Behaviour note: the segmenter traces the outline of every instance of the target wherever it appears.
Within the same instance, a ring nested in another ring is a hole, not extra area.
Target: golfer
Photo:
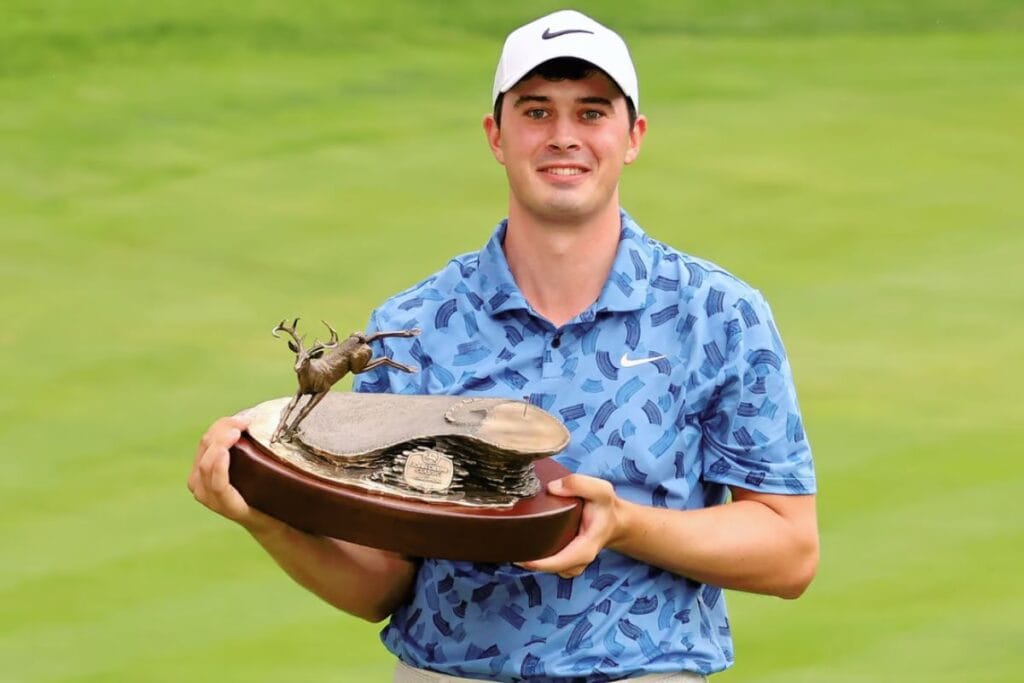
[[[571,434],[570,446],[556,458],[574,474],[549,484],[550,493],[585,500],[580,533],[554,556],[514,565],[416,559],[300,532],[249,507],[228,481],[228,449],[239,437],[246,421],[228,417],[215,423],[201,441],[188,485],[201,503],[246,528],[292,578],[338,608],[369,620],[389,619],[381,638],[397,659],[394,681],[494,680],[557,683],[619,680],[698,681],[733,664],[733,647],[723,588],[797,598],[813,579],[818,559],[814,469],[785,351],[763,295],[724,269],[651,239],[620,204],[619,183],[623,168],[637,159],[649,124],[641,112],[637,77],[627,46],[616,33],[576,11],[560,11],[527,24],[507,36],[492,89],[493,111],[482,121],[487,144],[508,178],[508,212],[480,251],[456,257],[433,275],[376,308],[367,331],[420,327],[418,339],[385,348],[396,360],[422,369],[413,375],[379,369],[356,378],[355,391],[514,397],[525,396],[563,421]]]

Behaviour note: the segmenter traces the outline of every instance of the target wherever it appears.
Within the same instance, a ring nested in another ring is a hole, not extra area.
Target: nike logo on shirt
[[[665,356],[661,355],[643,358],[633,359],[628,358],[628,354],[624,353],[620,359],[620,366],[624,368],[628,368],[640,365],[645,363],[657,361],[665,358]]]

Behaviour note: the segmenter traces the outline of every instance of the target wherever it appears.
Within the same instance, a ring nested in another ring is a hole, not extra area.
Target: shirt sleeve
[[[783,494],[807,494],[816,492],[816,482],[811,452],[804,430],[789,362],[766,301],[755,291],[736,299],[732,309],[736,314],[726,323],[725,334],[726,362],[716,396],[706,412],[702,426],[702,454],[704,478],[709,481],[759,492]]]

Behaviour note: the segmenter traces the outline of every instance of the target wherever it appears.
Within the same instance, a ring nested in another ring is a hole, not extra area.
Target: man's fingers
[[[218,482],[215,478],[215,472],[219,462],[229,460],[229,448],[237,442],[240,432],[236,429],[230,429],[219,434],[212,439],[206,451],[201,457],[197,467],[204,484],[213,489],[217,488]]]
[[[238,428],[225,426],[210,434],[205,453],[213,451],[225,451],[236,443],[240,439],[241,432]]]
[[[209,447],[210,439],[210,431],[206,431],[201,438],[198,444],[193,464],[193,471],[203,455]]]
[[[189,489],[200,503],[226,517],[237,520],[247,513],[248,507],[237,490],[231,485],[229,476],[230,458],[229,448],[238,440],[240,434],[237,429],[230,429],[213,438],[191,473],[189,479]]]
[[[233,416],[229,416],[222,418],[225,424],[236,429],[243,430],[248,427],[251,422],[251,418],[247,410],[243,410]]]
[[[566,578],[580,575],[604,547],[608,522],[608,511],[615,498],[614,487],[607,481],[586,475],[572,474],[548,483],[548,491],[553,495],[582,498],[585,502],[579,533],[563,549],[549,557],[518,564],[526,570],[555,573]]]
[[[591,500],[598,500],[614,496],[614,490],[610,483],[601,479],[584,475],[572,474],[559,479],[551,481],[548,486],[548,491],[553,495],[569,497],[573,496]]]
[[[250,419],[247,414],[239,414],[234,416],[221,418],[210,427],[200,440],[192,469],[188,478],[188,487],[198,502],[227,518],[239,521],[245,518],[251,511],[238,491],[231,485],[229,473],[230,459],[230,448],[240,441],[242,431],[249,427]]]
[[[577,576],[593,559],[597,553],[592,540],[584,536],[577,536],[566,546],[554,555],[542,559],[518,563],[523,568],[533,571],[556,573],[566,572],[578,568]]]
[[[588,565],[581,565],[574,567],[567,570],[558,572],[558,576],[569,579],[582,575]]]
[[[214,490],[220,492],[230,488],[229,477],[230,454],[229,452],[223,457],[219,457],[213,464],[211,475],[211,483]]]
[[[240,433],[248,427],[250,423],[250,418],[244,412],[237,415],[222,418],[213,423],[200,439],[196,452],[193,464],[195,466],[213,443],[219,440],[220,435],[227,431]],[[237,441],[238,437],[236,436],[231,445]]]

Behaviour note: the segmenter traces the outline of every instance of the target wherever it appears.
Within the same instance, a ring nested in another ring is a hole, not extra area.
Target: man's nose
[[[580,143],[574,122],[566,117],[561,117],[554,124],[548,143],[548,148],[552,151],[572,151],[580,149]]]

